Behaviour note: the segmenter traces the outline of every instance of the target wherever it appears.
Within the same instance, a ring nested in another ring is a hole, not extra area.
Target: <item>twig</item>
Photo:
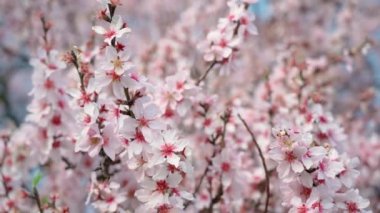
[[[76,168],[76,165],[74,163],[70,162],[71,161],[67,158],[63,156],[61,157],[62,161],[66,164],[65,170],[74,169]]]
[[[223,126],[221,142],[221,147],[224,148],[225,146],[225,139],[227,127],[227,125],[230,119],[231,115],[231,110],[229,107],[224,114],[224,115],[221,116],[221,118],[223,122]]]
[[[34,187],[33,190],[33,198],[36,202],[40,213],[43,213],[44,211],[42,207],[41,201],[39,195],[38,191],[36,187]]]
[[[207,76],[212,69],[216,64],[220,63],[222,63],[216,60],[214,60],[210,65],[203,75],[197,80],[196,85],[198,86]],[[236,36],[238,33],[239,29],[241,25],[240,19],[239,21],[237,21],[236,25],[233,32],[233,36]],[[249,4],[248,3],[244,3],[244,9],[247,10],[249,6]]]
[[[213,61],[203,75],[197,80],[196,85],[198,86],[207,76],[214,66],[218,63],[217,61]]]
[[[266,193],[267,195],[265,205],[264,213],[267,213],[268,211],[269,202],[270,194],[270,179],[269,174],[265,160],[263,153],[256,140],[256,138],[254,134],[250,128],[249,127],[246,121],[242,118],[240,114],[238,114],[238,117],[241,121],[251,136],[252,140],[256,147],[258,151],[264,168],[266,181]]]
[[[199,181],[196,187],[195,188],[193,195],[195,196],[199,191],[203,181],[207,174],[209,170],[210,166],[212,166],[212,158],[216,157],[217,151],[215,147],[216,143],[216,141],[220,138],[221,138],[221,142],[220,142],[222,150],[225,146],[225,143],[226,127],[229,121],[231,114],[231,110],[227,109],[225,113],[220,117],[222,119],[223,123],[223,128],[222,133],[220,133],[215,136],[211,136],[211,138],[207,140],[214,146],[214,148],[213,153],[204,171],[201,176]],[[223,188],[219,188],[218,190],[218,194],[212,199],[213,204],[211,202],[210,205],[212,205],[209,209],[212,208],[210,209],[214,208],[212,207],[215,203],[219,202],[223,194]],[[201,104],[201,106],[205,111],[203,115],[205,117],[207,113],[208,109],[208,105]],[[191,202],[188,202],[184,204],[184,208],[186,209]]]
[[[274,117],[274,108],[272,102],[272,97],[273,93],[271,87],[269,79],[270,75],[270,71],[268,70],[265,75],[264,77],[265,81],[265,86],[267,90],[268,96],[268,100],[269,106],[270,106],[268,111],[269,119],[269,123],[270,127],[273,127],[274,125],[273,119]]]
[[[217,194],[215,196],[211,201],[207,212],[212,213],[213,211],[214,205],[218,203],[221,200],[224,193],[223,189],[223,185],[222,182],[221,182],[218,188]],[[209,185],[212,186],[212,184]]]
[[[47,34],[48,36],[48,31],[49,31],[51,27],[51,23],[47,21],[45,16],[42,15],[40,19],[40,20],[42,24],[43,32],[43,36],[42,36],[44,43],[45,47],[45,51],[46,51],[48,58],[50,54],[50,49],[51,49],[48,39]]]
[[[121,160],[119,159],[112,161],[112,159],[108,156],[106,154],[102,148],[99,154],[102,158],[99,167],[96,168],[95,171],[100,171],[100,174],[98,174],[97,179],[97,180],[102,181],[106,181],[110,179],[110,178],[118,172],[118,170],[112,172],[110,171],[111,167],[112,166],[121,163]]]
[[[305,78],[304,77],[303,73],[303,69],[299,69],[299,75],[300,79],[302,82],[299,89],[298,96],[297,95],[299,103],[300,107],[302,104],[302,100],[303,96],[302,96],[303,94],[302,93],[304,89],[306,86]]]
[[[198,184],[193,194],[196,195],[199,191],[202,183],[204,179],[207,174],[209,169],[209,165],[207,165],[205,170],[202,175]]]

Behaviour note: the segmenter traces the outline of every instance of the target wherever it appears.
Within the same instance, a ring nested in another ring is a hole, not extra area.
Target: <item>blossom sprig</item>
[[[265,178],[266,198],[264,212],[266,212],[268,211],[270,195],[270,177],[269,172],[263,152],[259,146],[255,136],[251,129],[249,127],[246,121],[239,115],[238,114],[239,119],[240,119],[247,130],[250,134],[252,139],[252,141],[257,149],[260,156],[265,174]]]
[[[112,171],[110,167],[120,167],[120,165],[126,165],[132,170],[136,171],[139,175],[134,177],[144,189],[144,182],[150,179],[154,180],[160,190],[160,196],[156,197],[156,190],[146,191],[141,190],[136,191],[136,197],[142,202],[140,208],[146,211],[163,208],[183,208],[182,199],[192,199],[191,195],[187,195],[185,191],[179,193],[180,185],[183,179],[181,174],[186,174],[187,164],[186,159],[189,154],[186,142],[179,138],[176,131],[167,129],[167,125],[160,119],[161,115],[160,109],[151,99],[149,92],[151,86],[146,79],[135,71],[132,63],[129,58],[124,56],[124,50],[118,49],[117,42],[126,32],[120,15],[113,19],[111,15],[110,31],[121,30],[121,33],[105,38],[107,45],[104,49],[106,54],[98,56],[99,63],[93,76],[89,81],[86,91],[96,93],[97,99],[83,106],[79,106],[83,111],[83,116],[78,120],[84,128],[80,135],[76,144],[76,150],[86,152],[92,157],[100,156],[101,160],[97,172],[97,181],[110,181],[121,170],[117,169]],[[166,190],[164,180],[172,177],[176,177],[174,185],[167,183],[170,190]],[[104,28],[94,27],[93,31],[104,36]],[[96,204],[101,201],[92,200],[94,206],[101,209],[102,204]],[[115,212],[114,205],[111,210]],[[149,198],[154,199],[154,204]],[[126,200],[120,200],[121,204]]]
[[[233,62],[234,52],[238,51],[239,47],[244,40],[247,33],[255,35],[257,34],[257,29],[253,23],[254,15],[248,12],[249,3],[232,0],[228,2],[228,4],[230,11],[228,17],[219,19],[219,21],[217,29],[209,32],[207,36],[207,40],[200,44],[200,48],[204,53],[204,60],[211,63],[207,69],[198,80],[196,84],[199,85],[207,76],[209,72],[213,69],[215,65],[220,64],[223,66]]]

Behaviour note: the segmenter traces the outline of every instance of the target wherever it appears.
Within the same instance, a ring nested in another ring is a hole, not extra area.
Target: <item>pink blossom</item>
[[[122,37],[125,33],[130,33],[131,31],[129,28],[124,26],[123,23],[122,19],[120,16],[116,16],[112,21],[112,22],[109,29],[105,29],[104,27],[100,26],[94,26],[92,29],[97,33],[104,36],[104,42],[108,43],[110,46],[112,41],[115,37],[117,39]]]

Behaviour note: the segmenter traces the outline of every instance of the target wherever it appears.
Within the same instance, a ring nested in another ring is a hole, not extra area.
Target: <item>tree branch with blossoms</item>
[[[15,1],[3,2],[0,12],[13,11],[16,16],[4,16],[0,37],[12,51],[4,50],[6,60],[33,52],[30,63],[32,69],[30,99],[25,120],[19,126],[8,128],[4,138],[0,137],[0,212],[85,212],[90,208],[98,212],[265,212],[275,211],[296,212],[363,212],[373,207],[376,212],[379,158],[377,154],[379,139],[377,120],[375,79],[369,77],[369,65],[377,48],[362,57],[372,43],[367,34],[375,32],[379,16],[366,4],[340,3],[318,0],[308,2],[272,1],[261,4],[255,21],[256,0],[214,0],[208,3],[203,0],[181,1],[144,0],[138,1],[98,0],[94,1],[78,1],[74,4],[64,1],[51,1],[47,4],[23,4],[21,8]],[[10,79],[5,75],[7,100],[17,102],[20,83],[18,77]],[[97,24],[89,19],[97,6]],[[260,36],[249,40],[257,31],[255,24],[260,27]],[[55,16],[46,16],[40,11],[53,11]],[[37,43],[33,38],[34,31],[39,32]],[[210,80],[211,75],[226,75]],[[199,52],[204,57],[199,61]]]
[[[263,152],[258,144],[258,143],[254,134],[250,128],[249,127],[246,121],[242,118],[240,114],[238,114],[238,117],[243,124],[246,129],[249,133],[254,144],[259,154],[259,156],[261,160],[265,174],[266,195],[266,198],[264,211],[265,213],[268,212],[269,203],[270,195],[270,176],[268,168],[266,164],[265,159]]]
[[[251,21],[255,18],[247,12],[250,4],[245,2],[235,3],[231,0],[229,3],[230,8],[230,12],[228,17],[219,19],[218,29],[209,32],[207,36],[207,40],[200,44],[200,48],[204,53],[204,60],[211,63],[209,66],[199,79],[196,81],[196,85],[198,85],[203,81],[204,81],[213,68],[218,64],[224,65],[231,62],[233,59],[233,54],[239,50],[239,45],[244,39],[245,33],[247,32],[254,35],[257,34],[257,30]]]

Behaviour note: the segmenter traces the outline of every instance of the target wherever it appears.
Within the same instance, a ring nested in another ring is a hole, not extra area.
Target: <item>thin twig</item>
[[[303,93],[302,95],[302,93],[303,91],[306,86],[305,78],[303,74],[303,69],[299,69],[299,77],[302,82],[299,89],[298,95],[297,98],[298,96],[299,106],[303,105],[302,104]]]
[[[264,213],[267,213],[268,211],[269,202],[270,194],[270,179],[269,174],[265,160],[263,153],[256,140],[256,138],[254,134],[250,128],[249,127],[246,121],[242,118],[240,114],[238,114],[238,117],[244,125],[246,129],[249,133],[251,136],[252,140],[256,147],[258,151],[264,168],[266,181],[266,194],[267,194],[265,206]]]
[[[79,58],[76,52],[77,51],[72,50],[70,53],[72,58],[72,62],[74,65],[77,71],[79,77],[80,83],[80,88],[82,93],[85,94],[86,94],[86,89],[84,81],[84,74],[81,70]]]
[[[214,66],[218,63],[217,61],[213,61],[203,75],[197,80],[196,85],[198,86],[207,76]]]
[[[38,191],[36,187],[34,187],[33,190],[33,198],[34,198],[36,202],[40,213],[43,213],[44,211],[42,207],[41,201],[39,195]]]
[[[47,21],[45,16],[42,15],[40,19],[42,24],[43,32],[42,39],[43,37],[44,44],[44,48],[49,59],[50,51],[50,47],[51,49],[48,39],[48,31],[50,30],[51,26],[51,24]]]
[[[273,106],[272,102],[273,96],[272,98],[273,93],[271,87],[269,79],[271,72],[272,71],[268,70],[265,75],[264,77],[265,81],[265,86],[267,90],[268,100],[269,106],[270,106],[268,111],[269,119],[269,123],[270,127],[273,127],[274,125],[273,119],[274,117],[275,108]]]
[[[63,156],[61,157],[62,161],[66,164],[65,170],[74,169],[76,168],[76,165],[73,163],[67,158]]]
[[[193,194],[195,196],[198,194],[201,187],[203,181],[209,171],[209,169],[212,165],[212,158],[216,157],[217,151],[215,146],[218,139],[221,138],[221,139],[220,145],[222,150],[225,146],[225,142],[226,128],[230,118],[231,114],[231,113],[230,109],[227,109],[225,113],[220,117],[222,119],[223,123],[223,128],[222,133],[218,134],[215,136],[211,136],[211,139],[207,139],[214,147],[213,153],[204,171],[201,176],[199,181],[195,188],[195,190]],[[219,186],[218,193],[212,200],[212,203],[210,203],[210,209],[212,209],[214,204],[220,201],[223,194],[223,188],[219,189],[221,188]],[[205,118],[207,113],[208,109],[209,108],[205,105],[200,104],[205,111],[203,115]],[[188,207],[191,202],[188,202],[184,204],[185,209]]]
[[[210,65],[203,75],[197,80],[196,85],[198,86],[207,76],[212,69],[216,64],[221,63],[220,61],[214,60]],[[233,36],[236,36],[238,34],[240,26],[241,26],[241,24],[240,20],[238,21],[237,22],[233,32]],[[244,3],[244,9],[247,10],[249,6],[249,4],[248,3]]]
[[[222,199],[223,195],[224,194],[222,181],[221,181],[217,191],[217,193],[214,198],[213,197],[211,201],[207,212],[212,213],[213,211],[214,205],[216,204]],[[211,188],[210,195],[212,195],[212,190],[211,190],[212,188]],[[210,188],[211,186],[212,187],[212,184],[210,184]]]

